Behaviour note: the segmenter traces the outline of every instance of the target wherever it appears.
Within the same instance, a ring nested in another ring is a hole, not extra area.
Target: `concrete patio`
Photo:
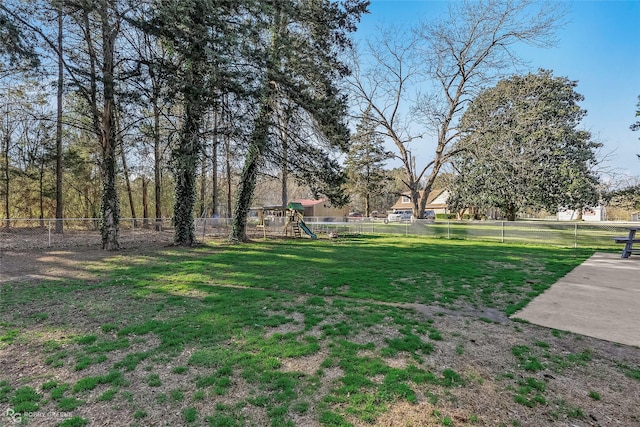
[[[622,344],[640,347],[640,256],[633,256],[623,260],[619,253],[596,253],[583,263],[557,282],[552,287],[529,303],[524,309],[516,313],[512,317],[523,319],[535,324],[555,329],[568,331]]]

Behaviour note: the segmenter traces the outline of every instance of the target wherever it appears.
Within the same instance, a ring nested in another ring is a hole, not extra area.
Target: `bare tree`
[[[363,59],[355,58],[356,52],[354,52],[353,77],[349,81],[351,89],[362,106],[361,120],[365,120],[365,109],[369,110],[366,118],[371,121],[381,135],[396,146],[394,157],[402,162],[404,173],[402,180],[410,192],[414,207],[414,214],[417,212],[420,186],[420,177],[415,169],[415,162],[410,149],[411,142],[421,137],[416,130],[409,127],[410,112],[407,107],[410,103],[410,94],[421,77],[421,65],[417,61],[417,53],[418,38],[410,33],[397,31],[396,27],[380,31],[379,37],[368,42],[365,51],[360,54],[360,58],[366,56],[370,62],[365,66]]]
[[[553,35],[564,17],[563,6],[558,2],[497,0],[484,2],[462,1],[449,3],[448,14],[439,20],[422,23],[408,42],[401,42],[398,33],[387,33],[382,40],[368,46],[367,57],[372,58],[374,73],[360,73],[361,77],[353,86],[364,107],[370,104],[383,131],[397,147],[397,157],[402,160],[406,173],[405,182],[412,195],[415,216],[422,219],[427,197],[417,200],[418,191],[422,189],[428,195],[442,167],[454,153],[450,148],[459,136],[458,121],[468,102],[484,87],[491,85],[515,65],[524,65],[514,53],[514,45],[521,44],[550,48],[555,42]],[[432,159],[422,167],[415,168],[412,163],[411,144],[422,131],[430,131],[436,138]],[[403,126],[399,119],[399,112],[410,110],[423,125],[420,131]],[[406,93],[408,84],[423,78],[424,92],[411,99]]]

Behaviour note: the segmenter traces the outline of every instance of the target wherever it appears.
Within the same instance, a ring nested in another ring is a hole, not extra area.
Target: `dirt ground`
[[[514,322],[495,310],[473,310],[449,311],[436,307],[411,304],[406,306],[435,321],[433,325],[445,338],[436,344],[434,353],[425,356],[424,365],[438,371],[449,368],[473,380],[471,384],[440,392],[448,397],[433,404],[430,391],[417,389],[418,404],[403,402],[392,406],[372,425],[353,419],[348,420],[356,425],[403,426],[465,425],[578,426],[640,426],[640,380],[625,375],[622,365],[640,370],[640,349],[573,334],[556,332],[530,324]],[[51,278],[98,280],[87,268],[115,255],[149,253],[167,246],[167,241],[130,243],[116,254],[100,250],[97,246],[53,249],[0,250],[0,287],[7,282],[31,282]],[[513,346],[537,341],[545,342],[558,354],[576,354],[586,352],[590,354],[590,362],[553,372],[542,371],[525,374],[546,384],[546,404],[529,408],[514,402],[514,392],[525,371],[513,369],[517,363],[512,352]],[[18,353],[30,351],[19,344],[0,349],[3,377],[39,377],[51,369],[37,359],[26,360]],[[107,402],[97,402],[82,406],[82,416],[103,421],[102,425],[129,425],[133,420],[124,418],[122,412],[110,411]],[[316,372],[322,360],[324,350],[315,355],[286,361],[281,368],[306,373]],[[179,425],[184,421],[174,414],[158,413],[145,418],[143,425]],[[384,360],[390,366],[405,367],[413,361],[408,357],[400,355],[394,359]],[[381,328],[378,336],[355,336],[354,341],[383,341],[386,331]],[[305,426],[319,425],[316,418],[303,416],[295,419],[296,425]],[[133,395],[144,394],[146,383],[131,381]],[[325,391],[341,372],[327,370]],[[269,419],[257,413],[252,415],[256,425]],[[600,400],[589,396],[589,391],[597,391]],[[242,390],[242,378],[237,378],[237,390]],[[516,377],[504,379],[507,372],[514,372]],[[452,421],[451,425],[442,421],[445,416]],[[155,345],[152,338],[146,345]],[[28,425],[40,425],[35,420]]]

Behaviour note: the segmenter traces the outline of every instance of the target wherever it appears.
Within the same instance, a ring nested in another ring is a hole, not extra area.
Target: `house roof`
[[[434,190],[430,192],[427,198],[426,209],[447,208],[448,206],[446,201],[448,198],[448,191],[443,189],[438,190]],[[397,201],[391,208],[394,209],[412,209],[413,205],[410,199],[412,194],[408,193],[403,193],[401,197]],[[421,200],[424,195],[424,191],[419,191],[419,196]],[[410,201],[403,203],[403,198],[402,196],[407,197]]]

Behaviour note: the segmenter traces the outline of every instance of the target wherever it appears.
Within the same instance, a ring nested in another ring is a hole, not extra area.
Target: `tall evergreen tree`
[[[9,72],[11,67],[16,67],[21,70],[24,70],[36,67],[40,62],[35,49],[33,38],[28,36],[29,32],[22,27],[20,21],[15,19],[15,15],[16,11],[12,8],[12,2],[0,3],[0,78],[5,73]]]
[[[171,161],[175,180],[174,223],[175,229],[174,244],[187,246],[195,244],[195,233],[193,213],[196,201],[197,173],[204,146],[203,121],[209,106],[214,104],[221,91],[221,87],[227,88],[234,80],[226,67],[237,50],[236,40],[243,32],[243,2],[195,0],[159,0],[154,4],[153,17],[149,22],[140,24],[147,30],[161,37],[176,53],[179,65],[174,69],[174,78],[171,83],[175,93],[179,95],[183,104],[183,112],[182,123],[177,143],[172,151]]]
[[[372,117],[371,112],[368,108],[356,128],[356,133],[352,138],[348,154],[345,163],[348,178],[347,187],[350,193],[361,197],[364,202],[365,217],[371,215],[371,199],[384,188],[389,177],[384,169],[385,162],[392,157],[392,153],[385,151],[382,138],[376,131],[377,126]]]
[[[349,44],[348,33],[354,31],[361,14],[366,12],[368,1],[360,0],[348,0],[339,2],[290,0],[273,0],[265,3],[258,21],[262,26],[262,34],[255,46],[258,56],[264,60],[257,95],[256,116],[241,177],[234,211],[233,230],[230,239],[236,241],[246,241],[246,221],[259,171],[266,161],[282,157],[283,150],[277,150],[277,138],[273,137],[276,124],[274,105],[280,97],[301,111],[308,124],[308,137],[296,152],[298,167],[292,168],[299,178],[310,183],[313,189],[326,195],[337,205],[346,201],[339,188],[344,179],[336,161],[330,158],[327,149],[346,149],[348,138],[348,130],[345,123],[346,99],[338,92],[337,81],[348,74],[348,69],[338,56]]]

